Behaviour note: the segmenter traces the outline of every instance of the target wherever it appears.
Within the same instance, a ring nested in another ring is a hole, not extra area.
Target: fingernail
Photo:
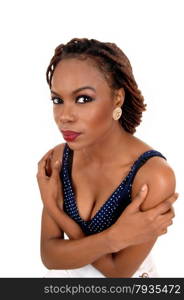
[[[56,159],[55,164],[58,165],[59,163],[58,159],[57,161]]]
[[[141,191],[145,191],[147,189],[147,185],[145,184],[141,187]]]

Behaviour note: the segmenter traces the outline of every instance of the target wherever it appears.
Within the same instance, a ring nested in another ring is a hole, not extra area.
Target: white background
[[[43,277],[47,271],[41,262],[39,249],[40,237],[40,225],[42,205],[36,179],[37,163],[44,153],[57,144],[63,141],[53,119],[49,90],[45,78],[45,71],[57,45],[68,42],[71,38],[80,37],[94,38],[106,42],[114,42],[126,53],[131,62],[136,80],[145,98],[148,110],[143,115],[143,121],[137,131],[136,135],[166,156],[169,163],[174,169],[177,180],[177,191],[181,194],[175,206],[176,214],[174,225],[170,227],[167,235],[160,237],[154,248],[154,257],[161,277],[184,277],[184,261],[183,257],[184,249],[183,231],[184,225],[184,195],[183,172],[184,165],[183,152],[183,115],[184,103],[183,86],[184,54],[183,33],[184,24],[183,13],[183,1],[154,0],[150,1],[143,0],[87,1],[60,1],[56,0],[48,1],[44,0],[30,1],[7,1],[1,1],[0,16],[1,39],[0,44],[0,66],[1,100],[0,112],[1,146],[0,231],[0,277]]]

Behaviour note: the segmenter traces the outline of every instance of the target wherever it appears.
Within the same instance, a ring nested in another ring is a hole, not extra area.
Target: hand
[[[50,211],[52,211],[55,204],[60,207],[61,210],[63,208],[63,204],[62,187],[60,178],[59,174],[61,165],[60,166],[59,161],[53,162],[53,166],[51,170],[51,162],[53,154],[54,149],[51,149],[46,153],[38,163],[37,181],[39,186],[41,196],[44,206]]]
[[[127,247],[133,245],[144,243],[161,235],[167,232],[167,227],[172,224],[172,219],[174,216],[174,212],[172,206],[173,202],[177,199],[178,195],[177,193],[174,194],[169,198],[155,207],[146,211],[141,211],[140,207],[146,197],[148,190],[147,185],[144,185],[145,189],[142,188],[133,200],[131,204],[125,209],[118,219],[109,229],[109,234],[110,240],[114,248],[114,252],[119,252],[122,248],[122,244],[124,248],[125,240],[127,243]]]

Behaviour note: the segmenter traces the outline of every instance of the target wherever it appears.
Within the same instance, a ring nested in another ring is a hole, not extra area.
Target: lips
[[[73,131],[65,130],[61,130],[64,135],[70,135],[75,134],[79,134],[81,133]]]
[[[62,133],[65,140],[68,141],[73,141],[82,133],[80,133],[73,131],[65,130],[61,130]]]

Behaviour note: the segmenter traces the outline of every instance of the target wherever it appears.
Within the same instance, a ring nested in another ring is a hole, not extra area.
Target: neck
[[[123,129],[119,122],[116,122],[115,124],[106,135],[97,142],[94,144],[84,148],[80,151],[83,161],[89,162],[96,165],[101,166],[109,164],[119,158],[119,155],[126,152],[128,148],[128,142],[130,138],[130,134]]]

